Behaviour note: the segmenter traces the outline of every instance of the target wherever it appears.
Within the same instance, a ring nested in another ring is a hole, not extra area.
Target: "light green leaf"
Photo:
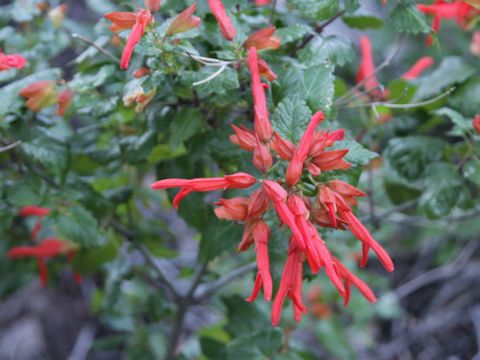
[[[343,66],[344,65],[351,62],[355,58],[356,54],[351,40],[342,36],[332,35],[327,37],[317,37],[312,41],[309,44],[306,48],[301,50],[298,55],[299,61],[309,67],[322,63],[327,59],[335,65]]]
[[[318,21],[322,21],[330,18],[336,14],[339,9],[339,0],[288,0],[288,2],[294,6],[302,12],[306,16]]]
[[[431,27],[427,24],[426,20],[426,16],[418,10],[414,2],[411,2],[406,4],[402,3],[397,4],[390,14],[389,22],[394,29],[400,32],[405,32],[413,34],[422,33],[427,33],[431,31]]]
[[[63,238],[74,242],[85,248],[91,248],[100,245],[101,239],[98,229],[98,223],[94,216],[86,209],[78,205],[74,205],[69,208],[67,213],[63,214],[57,214],[55,221],[56,227],[60,238]]]
[[[342,19],[348,26],[364,30],[369,28],[378,29],[383,27],[383,21],[375,16],[368,14],[358,12],[351,15],[343,15]]]
[[[311,29],[310,27],[304,24],[296,24],[294,25],[277,29],[274,35],[279,36],[282,40],[282,45],[290,42],[297,41],[305,36]]]
[[[335,142],[334,146],[333,146],[325,150],[344,149],[350,149],[344,158],[344,160],[356,165],[365,165],[369,163],[373,159],[379,156],[376,152],[371,151],[356,141],[352,138],[347,138],[344,140]]]
[[[303,133],[307,127],[311,117],[312,117],[312,113],[304,100],[301,100],[296,97],[287,97],[279,103],[272,116],[272,124],[274,129],[278,132],[280,136],[294,143],[298,143]]]

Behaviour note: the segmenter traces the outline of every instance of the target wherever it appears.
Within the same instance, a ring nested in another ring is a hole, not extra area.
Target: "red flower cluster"
[[[349,149],[328,150],[335,142],[343,139],[344,131],[315,131],[324,116],[320,110],[313,116],[297,147],[274,131],[270,122],[264,87],[260,80],[256,46],[250,46],[248,58],[252,77],[252,87],[255,117],[253,130],[232,125],[235,134],[231,135],[231,141],[248,151],[253,151],[253,164],[265,174],[266,180],[258,180],[249,174],[239,173],[218,178],[178,179],[163,179],[152,184],[153,189],[181,188],[172,203],[177,209],[181,199],[193,191],[209,191],[232,188],[247,188],[259,182],[263,185],[253,192],[249,198],[241,197],[216,201],[215,213],[218,218],[243,222],[245,228],[237,251],[245,251],[254,243],[258,269],[252,293],[246,301],[254,301],[263,287],[265,301],[270,301],[274,293],[270,269],[268,247],[270,229],[264,218],[265,213],[274,208],[279,222],[291,230],[288,254],[280,285],[273,302],[271,318],[274,327],[279,323],[284,301],[287,296],[292,300],[295,320],[300,321],[302,313],[308,312],[302,301],[303,262],[307,261],[313,274],[322,268],[348,304],[351,284],[355,285],[369,301],[374,302],[376,298],[368,286],[354,275],[337,259],[331,255],[316,226],[345,230],[349,229],[362,243],[363,255],[359,265],[366,266],[369,248],[375,252],[386,269],[393,272],[393,262],[389,256],[352,212],[352,207],[357,205],[356,196],[366,196],[363,192],[340,180],[323,183],[315,182],[317,193],[314,201],[304,195],[298,184],[305,169],[316,177],[323,171],[348,168],[352,165],[343,159]],[[277,181],[269,179],[267,174],[273,163],[272,150],[282,159],[289,162],[285,178]],[[270,38],[273,31],[264,31]],[[257,40],[249,40],[258,45]]]
[[[475,16],[480,14],[480,11],[466,1],[462,0],[456,0],[449,2],[442,0],[435,0],[432,5],[417,4],[417,8],[422,12],[426,14],[434,14],[432,29],[436,32],[438,32],[442,19],[456,19],[456,23],[464,29],[468,28]],[[427,45],[431,45],[432,41],[431,37],[428,35]]]
[[[39,241],[38,245],[34,246],[21,246],[12,248],[8,251],[7,256],[12,259],[26,257],[35,257],[38,263],[40,280],[43,286],[46,286],[48,275],[45,259],[48,258],[55,257],[61,254],[66,254],[68,261],[72,261],[78,246],[70,242],[60,240],[54,237],[48,237]],[[50,209],[36,206],[27,206],[20,209],[20,214],[22,217],[33,216],[37,217],[34,227],[30,235],[32,241],[36,240],[38,234],[42,227],[40,221],[42,217],[50,213]],[[82,277],[74,272],[74,278],[76,282],[82,281]]]
[[[22,69],[26,64],[27,62],[25,58],[20,55],[4,55],[0,48],[0,71],[6,71],[11,69],[12,68]]]

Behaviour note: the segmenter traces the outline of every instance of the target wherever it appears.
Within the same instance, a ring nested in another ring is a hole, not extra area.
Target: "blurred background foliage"
[[[249,71],[245,66],[231,67],[211,81],[195,88],[190,84],[210,76],[215,69],[169,52],[173,50],[225,60],[237,59],[234,45],[223,38],[205,0],[199,0],[197,14],[203,20],[199,28],[176,36],[182,40],[176,45],[166,42],[160,52],[151,33],[147,33],[136,48],[128,71],[121,71],[114,61],[80,39],[76,34],[119,56],[128,31],[113,37],[104,13],[135,10],[141,2],[101,0],[68,1],[65,17],[59,22],[37,7],[38,0],[3,1],[0,10],[0,46],[5,53],[20,53],[29,61],[25,69],[0,72],[0,139],[2,147],[21,139],[21,147],[0,153],[0,300],[0,357],[7,359],[145,359],[164,358],[173,348],[178,359],[394,359],[470,358],[478,352],[480,325],[478,278],[480,267],[478,253],[480,202],[480,136],[472,128],[472,118],[480,112],[480,58],[469,51],[473,29],[463,30],[452,21],[444,21],[434,46],[424,46],[432,20],[417,11],[413,1],[374,1],[302,0],[277,1],[273,24],[282,40],[281,48],[261,54],[279,76],[266,93],[273,126],[282,136],[297,142],[313,112],[322,109],[329,115],[320,128],[346,128],[347,138],[337,146],[351,149],[346,159],[355,165],[350,170],[326,172],[322,179],[344,179],[368,193],[357,212],[395,261],[396,271],[387,275],[374,260],[363,271],[354,266],[361,248],[350,233],[326,230],[321,234],[335,254],[372,287],[380,300],[371,306],[355,289],[349,308],[324,276],[306,276],[305,291],[309,312],[300,323],[293,323],[291,309],[286,307],[280,328],[271,328],[268,303],[260,299],[253,303],[245,302],[254,281],[253,252],[235,253],[243,227],[216,219],[211,203],[220,197],[219,193],[195,193],[184,199],[177,214],[170,205],[174,192],[152,191],[149,184],[157,179],[219,176],[237,171],[258,174],[247,153],[229,141],[230,123],[249,125],[253,119]],[[57,234],[81,246],[71,266],[85,278],[81,284],[73,284],[73,275],[63,258],[49,260],[49,288],[41,289],[36,282],[37,266],[33,260],[9,260],[5,255],[9,248],[27,243],[35,220],[18,217],[20,207],[37,204],[54,210],[42,219],[41,238]],[[63,118],[55,115],[55,107],[48,107],[36,114],[27,109],[18,92],[35,81],[64,79],[75,92],[73,103]],[[406,106],[371,105],[378,100],[351,91],[359,62],[358,39],[363,33],[370,37],[377,66],[387,60],[377,75],[393,103]],[[237,45],[269,22],[272,6],[258,7],[251,1],[224,0],[237,30]],[[274,283],[278,286],[285,259],[288,235],[274,227],[269,245]],[[160,35],[166,30],[164,22],[194,2],[164,0],[154,25]],[[146,93],[155,88],[155,98],[140,112],[124,104],[123,97],[141,86]],[[400,80],[401,76],[420,56],[433,56],[435,65],[414,81]],[[151,75],[135,80],[132,72],[145,65],[152,69]],[[228,190],[228,195],[242,196],[248,192]],[[165,275],[174,286],[173,290],[162,280]],[[56,1],[48,2],[49,9],[59,5]],[[329,23],[341,10],[344,15]]]

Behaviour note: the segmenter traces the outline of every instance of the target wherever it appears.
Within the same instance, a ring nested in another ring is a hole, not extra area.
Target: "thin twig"
[[[277,0],[273,0],[272,6],[272,10],[269,18],[268,24],[270,25],[274,22],[273,21],[276,11]]]
[[[196,86],[209,82],[218,76],[226,69],[227,65],[222,65],[216,72],[204,79],[197,82],[195,82],[191,85]]]
[[[331,18],[323,23],[317,26],[314,30],[315,33],[320,34],[324,29],[338,18],[342,16],[346,11],[346,9],[343,9],[336,14]],[[290,55],[291,57],[295,57],[297,52],[305,47],[315,36],[314,34],[311,34],[304,38],[304,39],[300,44],[300,45],[296,47]]]
[[[21,143],[21,141],[19,140],[6,146],[0,148],[0,153],[7,151],[16,147],[20,145]]]
[[[119,58],[118,58],[107,50],[95,44],[95,43],[88,39],[83,36],[76,33],[72,33],[71,35],[72,37],[80,40],[92,46],[98,50],[118,64],[121,64],[121,62]]]
[[[404,109],[408,109],[414,107],[424,106],[435,102],[447,96],[452,93],[455,89],[455,87],[451,87],[450,89],[434,98],[420,102],[416,103],[406,104],[397,104],[390,102],[375,102],[364,104],[358,104],[345,106],[345,108],[370,107],[374,108],[377,106],[382,106],[390,108]]]
[[[137,247],[144,257],[146,261],[155,271],[159,277],[161,281],[170,291],[176,300],[180,297],[179,293],[173,283],[168,279],[163,270],[158,264],[153,257],[150,252],[144,245],[140,244],[136,244],[136,248]]]
[[[194,298],[196,302],[201,302],[207,299],[222,287],[226,285],[236,278],[242,276],[242,275],[255,269],[257,265],[254,262],[249,264],[245,265],[230,273],[222,277],[209,286],[209,287],[198,294],[195,294]]]

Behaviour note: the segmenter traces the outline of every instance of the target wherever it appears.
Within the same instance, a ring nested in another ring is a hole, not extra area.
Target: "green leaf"
[[[103,264],[112,260],[116,257],[120,248],[120,244],[112,239],[103,246],[98,248],[88,249],[83,248],[76,252],[75,256],[71,264],[74,270],[78,273],[84,276],[87,276],[92,274],[102,266]]]
[[[344,0],[344,4],[345,8],[347,11],[347,13],[351,14],[353,13],[360,8],[361,5],[359,0]]]
[[[373,159],[379,156],[376,152],[371,151],[356,141],[352,138],[347,138],[344,140],[335,142],[334,146],[333,146],[325,150],[344,149],[349,149],[349,150],[344,159],[349,162],[353,164],[361,165],[365,165],[369,163]]]
[[[433,162],[439,161],[443,156],[443,151],[445,144],[442,140],[435,138],[424,136],[410,136],[403,138],[394,138],[390,140],[383,154],[388,166],[398,174],[409,180],[418,180],[427,166]]]
[[[480,186],[480,161],[476,159],[472,159],[472,160],[467,161],[462,168],[464,176],[469,180],[476,184]]]
[[[53,69],[49,69],[38,71],[33,74],[11,83],[7,85],[0,89],[0,97],[3,101],[0,101],[0,117],[6,114],[13,109],[11,109],[13,102],[17,99],[23,99],[17,94],[22,90],[28,86],[38,81],[45,80],[57,80],[57,74],[60,70],[57,68]]]
[[[251,303],[245,302],[244,298],[243,298],[238,295],[234,295],[229,297],[223,297],[222,300],[227,309],[227,317],[229,321],[225,327],[227,332],[236,337],[253,332],[271,325],[269,319],[264,313],[260,311],[255,303]]]
[[[338,12],[339,8],[339,0],[289,0],[287,1],[298,9],[307,17],[311,18],[315,20],[320,21],[328,19],[332,17]]]
[[[426,16],[418,10],[414,2],[405,4],[401,3],[397,4],[390,14],[389,18],[389,22],[394,29],[400,32],[405,32],[413,34],[422,33],[427,33],[431,31],[431,27],[427,24],[426,20]]]
[[[143,135],[139,136],[134,136],[126,138],[122,141],[122,145],[128,144],[123,150],[125,157],[126,161],[133,164],[137,163],[146,159],[150,155],[155,144],[155,134],[152,130],[147,130]]]
[[[351,15],[343,15],[342,19],[348,26],[364,30],[369,28],[378,29],[383,27],[383,21],[375,16],[358,12]]]
[[[421,209],[429,219],[436,219],[448,215],[456,204],[462,189],[463,182],[461,177],[456,169],[452,164],[440,162],[429,165],[426,170],[426,188],[421,197],[419,205]]]
[[[399,205],[411,200],[418,198],[422,192],[418,189],[414,187],[407,183],[400,183],[402,182],[386,179],[384,183],[385,190],[390,199],[394,205]]]
[[[296,41],[303,38],[305,35],[311,31],[310,27],[304,24],[297,24],[283,28],[280,28],[276,30],[274,35],[279,36],[282,41],[282,45],[291,42]]]
[[[184,106],[180,108],[173,119],[171,126],[171,134],[170,141],[172,149],[177,149],[181,142],[187,140],[200,131],[203,127],[204,119],[201,111],[197,108]]]
[[[58,212],[52,212],[58,233],[60,238],[62,238],[73,241],[83,248],[89,248],[97,246],[101,243],[101,237],[98,231],[98,225],[97,221],[89,211],[78,205],[74,205],[69,208],[67,213],[63,214],[59,214]]]
[[[309,68],[304,72],[302,77],[295,88],[290,93],[297,94],[302,99],[306,100],[307,104],[313,112],[316,112],[322,110],[327,117],[333,105],[334,85],[334,77],[333,72],[334,68],[332,64],[327,62],[322,63]]]
[[[475,73],[475,69],[466,63],[463,58],[451,56],[452,57],[445,57],[437,68],[429,74],[422,77],[417,90],[412,100],[414,102],[428,98],[438,94],[447,89],[451,86],[458,83],[462,83]]]
[[[446,101],[448,105],[456,109],[461,112],[464,116],[468,116],[472,117],[480,112],[480,96],[477,94],[480,94],[480,77],[476,76],[471,78],[463,84],[458,87],[455,92],[448,97]]]
[[[49,173],[62,176],[65,174],[69,166],[70,155],[68,145],[64,142],[50,135],[49,132],[39,127],[37,127],[33,132],[29,140],[23,142],[20,148],[23,154],[34,161],[38,161],[45,166]]]
[[[207,337],[202,336],[200,339],[200,344],[202,349],[202,353],[207,356],[209,360],[223,360],[227,358],[227,349],[225,344],[217,340]]]
[[[26,175],[22,180],[16,181],[14,185],[10,185],[6,187],[6,195],[8,202],[16,206],[27,206],[35,204],[41,204],[42,200],[41,187],[41,183],[37,181],[36,183],[33,178],[26,179]]]
[[[306,48],[301,50],[298,54],[299,61],[309,67],[322,63],[327,59],[335,65],[342,66],[353,61],[356,55],[352,41],[344,36],[331,35],[327,37],[317,37],[312,41],[308,45]]]
[[[452,135],[461,135],[471,130],[471,121],[465,119],[463,115],[458,112],[454,110],[449,108],[443,107],[443,108],[436,110],[434,114],[441,116],[446,116],[450,118],[454,124],[454,128],[452,130],[449,134]]]
[[[214,216],[210,216],[206,227],[202,234],[198,256],[199,262],[204,262],[209,261],[220,255],[226,250],[230,250],[238,243],[242,236],[243,228],[228,221],[218,219]]]
[[[213,92],[220,95],[224,94],[229,90],[237,89],[239,86],[238,76],[237,71],[233,70],[230,68],[226,68],[222,73],[211,80],[200,85],[194,87],[201,95],[206,96]],[[206,79],[219,70],[219,67],[206,66],[198,71],[184,71],[181,76],[181,80],[184,85],[190,88],[192,84]]]
[[[296,97],[287,97],[279,103],[274,112],[272,118],[272,123],[273,127],[278,133],[282,137],[294,143],[298,143],[303,133],[307,127],[312,116],[312,113],[304,100],[300,100]]]

